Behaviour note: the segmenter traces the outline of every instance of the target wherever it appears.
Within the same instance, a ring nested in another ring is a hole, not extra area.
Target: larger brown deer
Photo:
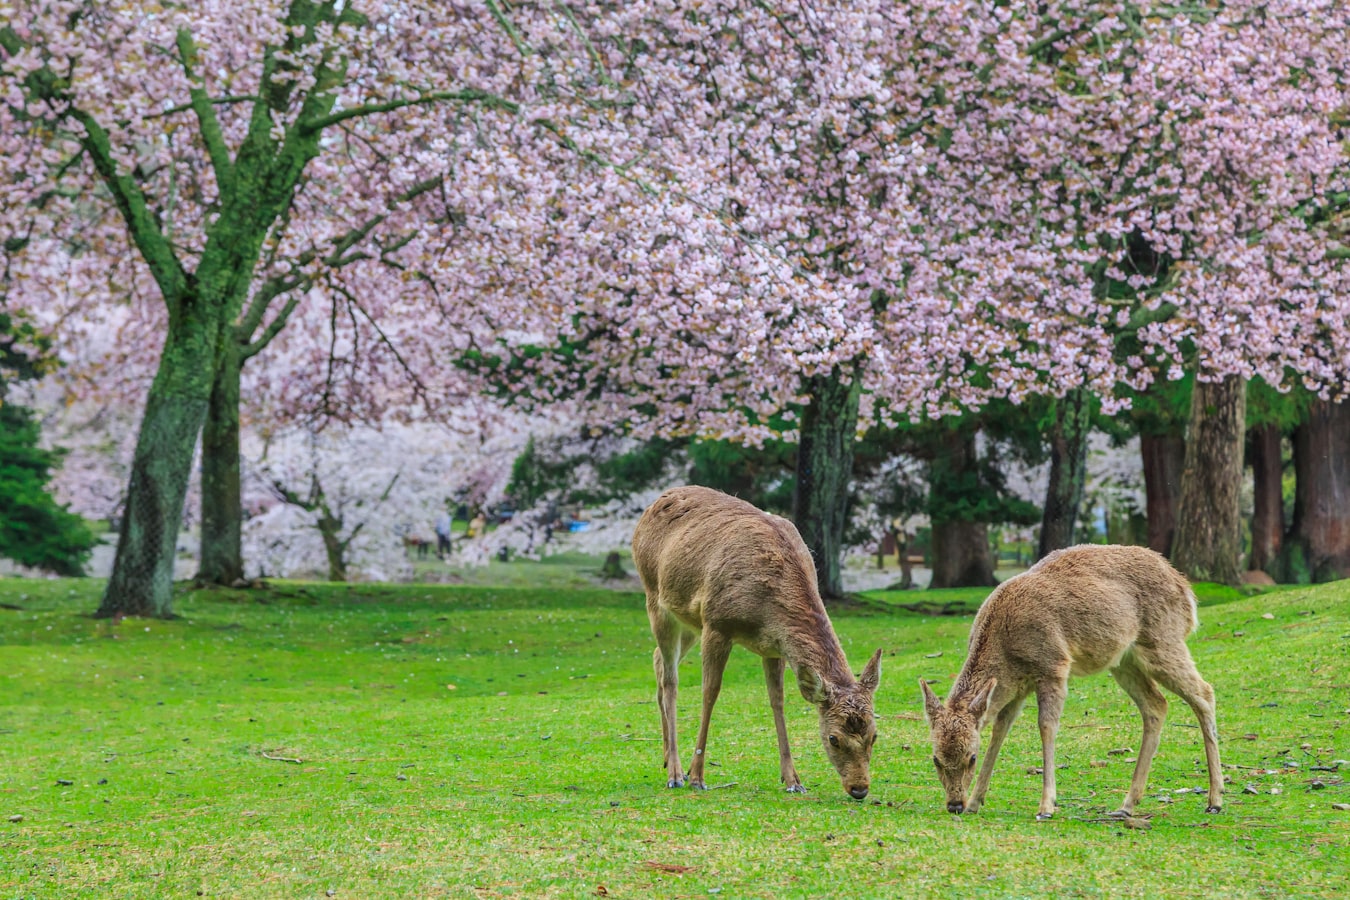
[[[721,688],[723,670],[734,643],[761,656],[777,734],[781,778],[789,792],[805,792],[791,758],[783,709],[785,663],[793,667],[802,697],[818,707],[821,737],[827,755],[841,777],[844,789],[855,799],[865,799],[870,785],[869,764],[876,733],[872,700],[879,682],[880,648],[856,681],[820,599],[813,560],[793,523],[717,491],[693,486],[667,490],[643,514],[633,536],[633,558],[646,592],[647,612],[657,645],[654,658],[668,788],[685,786],[677,744],[676,711],[679,660],[701,640],[703,703],[700,726],[687,783],[703,789],[706,745],[711,714]]]
[[[1160,555],[1145,548],[1121,546],[1079,546],[1052,553],[1027,571],[996,588],[979,609],[970,635],[968,656],[944,705],[924,681],[920,682],[934,749],[933,761],[945,790],[949,812],[976,812],[984,801],[997,754],[1027,695],[1036,692],[1043,759],[1043,788],[1037,819],[1052,817],[1056,799],[1054,745],[1070,677],[1108,671],[1138,706],[1143,720],[1143,733],[1131,785],[1117,816],[1129,817],[1142,797],[1168,705],[1159,684],[1186,700],[1198,718],[1205,748],[1209,778],[1207,813],[1221,811],[1222,787],[1213,690],[1199,675],[1186,645],[1186,637],[1198,627],[1195,597],[1186,579]],[[972,794],[966,797],[978,756],[981,726],[993,718],[991,741]]]

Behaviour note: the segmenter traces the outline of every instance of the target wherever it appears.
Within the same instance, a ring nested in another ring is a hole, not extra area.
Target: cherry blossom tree
[[[552,146],[534,138],[540,130],[571,143],[555,114],[579,95],[603,109],[609,87],[590,75],[584,43],[567,11],[541,10],[512,24],[497,4],[294,2],[209,3],[164,8],[68,1],[6,8],[0,35],[0,132],[5,138],[2,235],[11,295],[35,305],[63,291],[156,297],[166,324],[158,367],[145,404],[114,568],[100,613],[169,615],[171,562],[193,447],[206,416],[221,360],[243,359],[291,316],[294,299],[319,270],[392,251],[373,234],[388,222],[443,222],[452,215],[441,197],[430,212],[411,203],[457,176],[455,149],[493,131],[531,146]],[[61,253],[71,264],[63,290],[47,263]]]
[[[1347,333],[1338,227],[1344,160],[1338,121],[1345,104],[1345,10],[1325,0],[1179,5],[1065,1],[1026,9],[981,3],[707,5],[677,20],[652,17],[634,93],[648,111],[680,107],[682,134],[659,145],[688,151],[670,162],[688,199],[719,212],[755,238],[726,249],[734,268],[698,271],[678,258],[692,242],[670,238],[633,259],[602,206],[583,207],[607,253],[592,259],[612,271],[606,291],[578,289],[598,280],[583,274],[539,288],[539,302],[493,334],[508,350],[484,349],[484,367],[544,399],[570,389],[642,434],[682,432],[752,441],[783,436],[800,444],[798,521],[815,551],[825,592],[838,592],[836,557],[852,438],[872,423],[974,409],[990,398],[1091,391],[1110,412],[1127,402],[1128,392],[1193,368],[1205,385],[1261,374],[1273,383],[1333,386],[1346,366]],[[779,274],[770,262],[786,259],[800,285],[757,302],[749,288]],[[512,261],[535,258],[526,252],[495,263],[480,281],[487,290],[513,290]],[[1192,500],[1190,520],[1223,521],[1223,534],[1236,534],[1236,517],[1207,513]],[[1065,459],[1080,460],[1088,430],[1075,426]],[[554,200],[554,214],[576,217],[578,197]]]

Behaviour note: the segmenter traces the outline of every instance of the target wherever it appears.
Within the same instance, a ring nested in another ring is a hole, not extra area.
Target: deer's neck
[[[795,673],[803,665],[815,671],[832,684],[852,684],[855,680],[837,637],[822,607],[814,616],[807,617],[804,621],[790,625],[780,642],[783,657]]]
[[[948,705],[955,706],[985,686],[991,677],[1001,677],[1001,672],[997,670],[997,654],[993,653],[988,637],[982,627],[970,644],[967,658],[950,690],[947,700]]]

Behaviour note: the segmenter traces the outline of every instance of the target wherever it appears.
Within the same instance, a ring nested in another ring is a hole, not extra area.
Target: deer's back
[[[666,491],[643,513],[633,537],[633,561],[646,591],[649,605],[657,604],[697,630],[706,623],[736,637],[764,631],[784,619],[825,618],[824,606],[819,599],[811,557],[793,523],[715,490],[691,486]]]
[[[1158,645],[1184,640],[1195,627],[1195,606],[1187,580],[1160,555],[1143,547],[1081,545],[1052,553],[1033,567],[999,586],[982,605],[971,635],[972,653],[978,642],[997,642],[1002,653],[1021,662],[1043,661],[1048,665],[1067,655],[1074,674],[1088,674],[1113,666],[1133,644]]]

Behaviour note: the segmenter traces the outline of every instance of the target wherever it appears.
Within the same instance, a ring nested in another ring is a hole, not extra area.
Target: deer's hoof
[[[1128,819],[1132,817],[1132,812],[1122,809],[1106,813],[1106,817],[1111,819],[1124,820]]]
[[[786,793],[801,794],[806,794],[807,792],[806,788],[800,784],[789,785],[786,789]]]
[[[677,776],[669,779],[667,783],[667,788],[681,788],[685,786],[685,780],[681,777]]]
[[[1211,805],[1206,807],[1206,813],[1212,814],[1216,814],[1222,812],[1222,806]]]
[[[708,790],[707,785],[700,779],[691,779],[688,784],[691,789],[703,791]]]
[[[1035,817],[1037,821],[1047,821],[1052,819],[1054,815],[1054,812],[1046,813],[1038,812]]]

